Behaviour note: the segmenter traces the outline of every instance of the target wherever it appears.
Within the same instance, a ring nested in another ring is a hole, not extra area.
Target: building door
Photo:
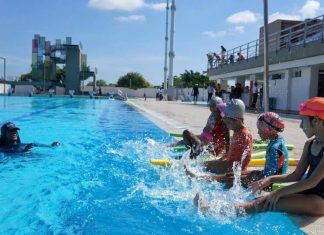
[[[324,97],[324,70],[320,70],[319,72],[318,85],[318,97]]]

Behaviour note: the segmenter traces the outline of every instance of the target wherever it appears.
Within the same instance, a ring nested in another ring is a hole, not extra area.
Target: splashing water
[[[195,165],[195,161],[190,161],[188,151],[182,160],[168,168],[152,166],[148,161],[152,158],[173,158],[167,145],[172,141],[169,135],[154,125],[123,102],[99,100],[30,97],[10,97],[3,107],[2,120],[11,120],[19,126],[22,140],[43,143],[50,143],[54,140],[58,140],[63,144],[57,149],[35,149],[26,155],[13,156],[0,155],[0,201],[2,202],[0,210],[0,234],[182,234],[281,234],[289,231],[296,234],[301,233],[284,215],[266,213],[251,217],[230,221],[231,215],[215,210],[215,215],[200,217],[192,203],[192,199],[197,191],[209,193],[211,199],[218,199],[220,208],[226,208],[226,203],[230,204],[232,196],[229,191],[225,191],[219,183],[205,183],[194,179],[189,180],[183,169],[183,163]],[[202,170],[201,159],[197,158],[197,169]]]

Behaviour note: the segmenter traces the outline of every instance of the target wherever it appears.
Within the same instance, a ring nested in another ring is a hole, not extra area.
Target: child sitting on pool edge
[[[232,139],[230,144],[229,151],[220,159],[205,161],[206,169],[214,173],[220,174],[224,174],[232,171],[233,163],[239,161],[237,162],[242,162],[242,170],[245,170],[247,166],[250,161],[253,148],[253,140],[252,135],[248,129],[244,124],[244,118],[245,106],[242,100],[238,99],[233,99],[227,103],[224,111],[224,115],[223,119],[228,129],[229,129],[234,131]]]
[[[209,102],[209,108],[211,113],[203,130],[201,134],[197,136],[188,130],[183,130],[183,140],[171,145],[172,146],[183,144],[191,148],[191,152],[190,157],[193,158],[201,153],[204,145],[208,145],[210,151],[213,155],[217,156],[223,152],[228,150],[229,144],[229,132],[227,128],[222,119],[224,109],[226,105],[220,97],[212,97]]]
[[[301,214],[313,216],[324,216],[324,210],[324,136],[324,97],[315,97],[308,100],[300,106],[301,123],[300,127],[308,138],[315,137],[306,141],[301,158],[294,172],[284,175],[274,175],[253,183],[249,187],[254,192],[259,191],[274,183],[297,182],[274,191],[264,196],[247,203],[236,206],[237,209],[243,208],[248,213],[252,213],[266,211],[277,211],[296,214]],[[197,193],[195,200],[203,210],[209,209],[207,203]],[[301,179],[307,170],[308,170],[306,179]]]
[[[283,131],[285,126],[283,121],[278,114],[271,112],[267,112],[262,114],[258,117],[257,124],[258,132],[261,139],[270,141],[267,147],[266,154],[265,159],[266,157],[265,165],[263,170],[246,170],[241,172],[241,182],[244,187],[247,187],[249,183],[254,182],[266,177],[274,175],[282,174],[286,173],[288,166],[288,151],[283,137],[279,136],[279,132]],[[222,175],[206,175],[200,176],[197,178],[212,181],[217,181],[225,183],[226,187],[230,187],[233,185],[234,175],[232,172]],[[197,177],[193,172],[186,168],[186,172],[193,177]]]
[[[54,142],[49,146],[50,145],[31,143],[25,144],[21,143],[20,136],[19,138],[18,130],[20,130],[15,124],[11,122],[6,122],[8,123],[3,124],[1,128],[0,147],[0,151],[2,152],[15,153],[21,152],[25,152],[29,150],[34,147],[52,147],[60,145],[60,143],[58,142]]]

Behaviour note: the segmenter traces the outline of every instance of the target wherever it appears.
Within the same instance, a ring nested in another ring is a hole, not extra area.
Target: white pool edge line
[[[161,128],[167,132],[169,132],[172,130],[179,130],[190,129],[190,127],[188,126],[183,126],[183,123],[180,123],[177,121],[161,114],[145,108],[138,105],[131,101],[127,100],[126,103],[131,106],[133,107],[143,114],[143,115],[154,123]],[[166,128],[160,125],[162,123],[169,127],[170,128]]]

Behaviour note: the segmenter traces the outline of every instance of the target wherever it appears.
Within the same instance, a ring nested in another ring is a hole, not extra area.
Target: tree
[[[120,87],[126,87],[134,89],[151,87],[150,86],[149,82],[147,82],[141,74],[136,72],[130,72],[125,75],[119,78],[117,82],[117,86]]]
[[[105,80],[100,79],[96,81],[96,86],[103,87],[103,86],[107,86],[107,84]],[[89,82],[88,81],[87,86],[93,86],[93,81]]]
[[[64,74],[66,74],[65,69],[66,71],[65,67],[65,65],[62,69],[58,67],[56,67],[56,76],[57,80],[61,80],[62,81],[64,80],[66,75]]]
[[[182,77],[174,76],[174,86],[178,88],[182,88],[185,87],[184,83],[181,78]]]
[[[30,71],[29,73],[23,74],[21,75],[19,80],[22,81],[27,81],[28,79],[32,79],[32,75]]]
[[[107,86],[107,84],[105,80],[99,79],[101,80],[97,80],[96,82],[96,86],[100,86],[99,87],[103,86]]]
[[[209,78],[206,76],[198,72],[193,72],[191,69],[190,71],[186,70],[185,69],[185,73],[180,74],[180,76],[179,77],[175,76],[174,79],[174,83],[175,87],[192,87],[196,84],[198,84],[199,87],[206,87],[209,83]]]

